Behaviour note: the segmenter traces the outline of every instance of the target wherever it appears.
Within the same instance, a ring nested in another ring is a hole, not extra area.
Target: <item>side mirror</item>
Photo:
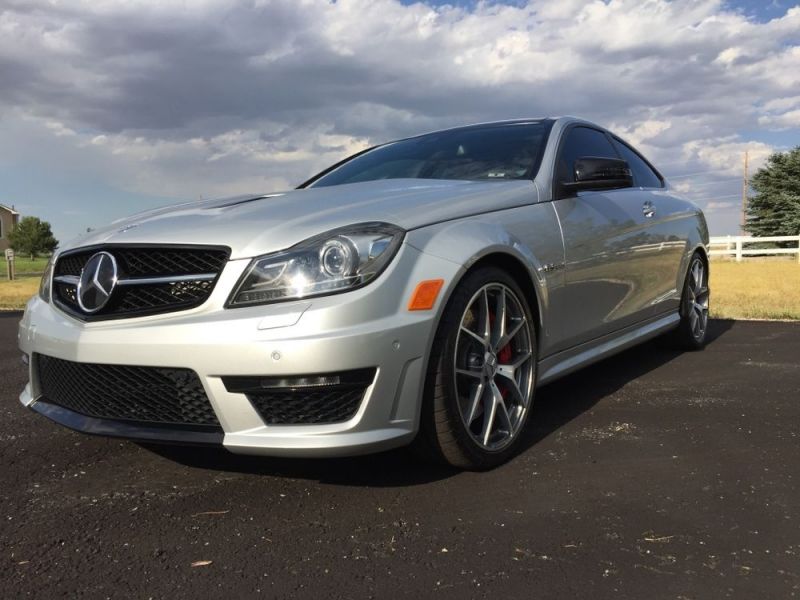
[[[569,194],[587,190],[600,190],[626,188],[633,186],[632,172],[626,160],[596,157],[583,157],[576,159],[574,165],[575,182],[564,182],[560,184],[563,191]]]

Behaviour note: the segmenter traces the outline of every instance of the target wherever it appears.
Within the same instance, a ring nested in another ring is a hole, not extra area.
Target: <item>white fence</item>
[[[709,255],[714,256],[733,256],[737,262],[741,262],[744,256],[789,255],[796,254],[800,263],[800,235],[797,236],[780,236],[764,237],[742,236],[725,236],[711,237]],[[775,243],[778,242],[794,242],[793,246],[782,248],[777,247],[763,248],[745,247],[754,244]]]

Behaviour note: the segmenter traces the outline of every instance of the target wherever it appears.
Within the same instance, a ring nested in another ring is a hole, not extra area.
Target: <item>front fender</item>
[[[407,237],[407,243],[424,253],[449,261],[462,266],[456,277],[446,283],[440,309],[442,311],[452,293],[466,272],[481,260],[491,256],[498,256],[505,260],[514,260],[518,265],[517,272],[524,272],[528,280],[520,283],[524,289],[532,287],[536,297],[528,299],[538,316],[540,353],[545,352],[550,344],[550,340],[557,337],[549,323],[551,289],[563,284],[563,269],[553,268],[564,264],[564,249],[556,216],[550,203],[542,203],[439,224],[411,231]]]

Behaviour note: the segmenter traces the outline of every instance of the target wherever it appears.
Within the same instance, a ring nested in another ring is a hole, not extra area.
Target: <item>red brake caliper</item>
[[[500,350],[497,355],[499,363],[507,364],[511,361],[512,353],[511,344],[509,343]]]

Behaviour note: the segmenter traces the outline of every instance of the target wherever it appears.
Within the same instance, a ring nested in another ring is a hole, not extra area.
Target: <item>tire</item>
[[[691,257],[682,293],[680,308],[680,322],[677,328],[668,334],[668,340],[671,346],[680,350],[700,350],[705,347],[707,336],[710,293],[708,282],[708,265],[700,254],[696,252]]]
[[[536,378],[536,342],[534,322],[528,302],[518,284],[504,271],[494,267],[481,267],[466,275],[448,301],[437,329],[428,365],[423,396],[420,430],[413,447],[417,454],[458,468],[470,470],[487,470],[505,462],[517,452],[533,401]]]

